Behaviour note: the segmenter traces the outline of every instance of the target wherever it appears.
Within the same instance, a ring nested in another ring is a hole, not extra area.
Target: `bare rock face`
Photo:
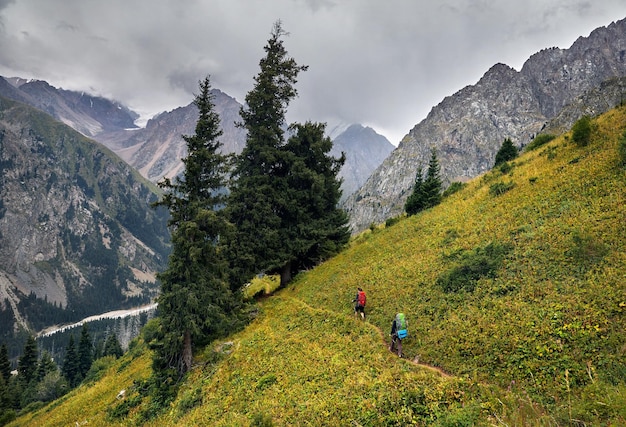
[[[154,273],[163,269],[168,253],[167,213],[150,209],[149,202],[157,199],[151,184],[107,149],[36,109],[0,97],[0,299],[0,309],[13,311],[14,317],[22,326],[29,327],[38,314],[18,306],[29,294],[60,309],[69,309],[77,318],[107,310],[149,301],[158,292]]]
[[[554,48],[544,50],[530,57],[519,72],[503,64],[495,64],[474,86],[467,86],[435,106],[424,120],[411,129],[398,146],[358,191],[348,198],[343,205],[349,214],[353,232],[361,231],[373,223],[380,223],[403,212],[405,202],[412,189],[418,168],[426,168],[434,148],[441,167],[441,174],[444,184],[470,179],[492,168],[496,154],[506,137],[519,147],[524,146],[569,104],[580,101],[584,94],[602,88],[606,81],[626,76],[626,19],[594,30],[588,38],[581,37],[567,50]],[[612,107],[616,104],[595,102],[593,111],[596,115]],[[584,114],[584,108],[569,109],[571,123]]]

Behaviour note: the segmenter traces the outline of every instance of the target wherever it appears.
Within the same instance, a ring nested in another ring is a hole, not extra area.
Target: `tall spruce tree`
[[[81,330],[81,335],[79,340],[78,351],[78,362],[79,374],[81,379],[84,378],[91,367],[93,360],[93,347],[87,325],[88,324],[84,323]]]
[[[298,95],[295,86],[298,74],[309,67],[297,64],[288,54],[281,38],[286,34],[279,20],[274,26],[265,48],[266,56],[260,60],[260,72],[255,78],[254,88],[247,94],[245,105],[241,110],[242,125],[247,131],[246,145],[237,160],[234,172],[235,181],[232,186],[227,211],[236,231],[229,245],[232,277],[231,284],[237,288],[252,278],[255,274],[263,272],[280,272],[283,286],[290,278],[294,263],[301,257],[312,259],[326,252],[328,248],[343,241],[345,234],[343,219],[333,204],[329,211],[334,219],[326,218],[326,223],[320,218],[309,226],[299,220],[312,214],[313,206],[297,206],[298,203],[316,203],[328,196],[327,202],[336,198],[338,189],[324,188],[330,192],[316,200],[298,193],[296,180],[291,169],[297,157],[288,150],[302,143],[295,140],[289,148],[285,148],[285,116],[288,105]],[[311,124],[296,128],[296,138],[303,141],[305,133],[319,134]],[[319,175],[336,173],[333,166],[324,162],[325,171]],[[297,229],[302,227],[309,229],[298,235]],[[318,235],[313,231],[314,226],[318,227]],[[334,222],[337,228],[329,227]],[[298,215],[296,207],[302,210]],[[309,166],[309,170],[319,173]]]
[[[71,387],[76,387],[81,380],[80,376],[79,367],[78,353],[76,347],[74,336],[73,334],[70,334],[69,342],[65,350],[65,354],[62,367],[62,374],[67,380]]]
[[[8,354],[8,349],[5,343],[0,344],[0,375],[4,377],[4,381],[5,380],[7,384],[11,376],[11,366]]]
[[[103,349],[103,356],[113,356],[117,358],[121,357],[123,354],[123,350],[115,332],[111,332],[107,337]]]
[[[442,194],[442,182],[440,176],[440,168],[435,149],[433,148],[431,152],[431,158],[430,158],[426,177],[422,186],[424,197],[424,208],[427,209],[437,205],[441,202]]]
[[[285,188],[286,203],[281,213],[281,226],[279,232],[285,245],[289,251],[288,257],[273,267],[280,272],[282,286],[288,283],[296,270],[313,266],[335,254],[348,242],[350,235],[347,212],[337,207],[341,194],[341,180],[337,177],[345,161],[345,153],[338,160],[328,154],[332,148],[332,141],[324,135],[325,124],[308,122],[304,124],[295,124],[291,126],[292,135],[283,149]]]
[[[420,167],[417,172],[414,185],[413,190],[411,194],[407,199],[405,206],[405,210],[408,216],[414,215],[424,209],[424,187],[423,189],[424,180],[422,168]]]
[[[167,269],[157,276],[161,282],[161,293],[158,299],[162,336],[155,350],[154,371],[162,374],[173,369],[180,376],[191,368],[193,348],[228,332],[236,321],[239,304],[238,294],[232,292],[228,284],[227,263],[220,247],[221,240],[230,228],[223,212],[228,164],[226,156],[220,153],[221,144],[218,139],[222,133],[218,116],[214,109],[209,76],[199,83],[200,92],[193,100],[200,113],[193,136],[182,136],[187,144],[187,155],[183,160],[185,168],[183,175],[172,180],[166,179],[158,185],[166,191],[164,197],[154,205],[167,206],[171,216],[169,224],[172,235],[172,251]]]
[[[18,371],[19,377],[23,384],[26,385],[36,378],[38,362],[38,350],[36,342],[33,336],[29,335],[25,344],[22,356],[18,359]]]

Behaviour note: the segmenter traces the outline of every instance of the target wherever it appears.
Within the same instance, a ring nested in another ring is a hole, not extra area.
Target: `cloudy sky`
[[[300,64],[310,68],[298,78],[299,98],[290,105],[288,121],[324,121],[330,123],[363,123],[385,135],[394,145],[442,99],[468,85],[475,84],[490,67],[499,61],[519,70],[529,56],[546,47],[568,48],[580,36],[588,36],[593,29],[626,18],[626,0],[200,0],[0,0],[0,76],[43,79],[58,88],[86,91],[120,101],[146,118],[191,102],[200,79],[210,74],[212,85],[241,101],[252,87],[273,23],[280,19],[289,35],[283,40],[287,51]]]

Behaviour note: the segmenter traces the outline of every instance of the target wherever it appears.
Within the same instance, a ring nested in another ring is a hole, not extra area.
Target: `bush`
[[[591,119],[589,116],[585,115],[578,120],[572,127],[572,139],[578,146],[583,147],[589,145],[592,129],[591,123]]]
[[[499,196],[505,193],[510,190],[515,186],[514,182],[507,182],[509,183],[502,182],[498,182],[493,184],[492,184],[489,189],[489,193],[493,196]]]
[[[518,150],[513,144],[510,138],[506,138],[503,143],[496,155],[494,167],[506,162],[510,161],[514,159],[518,156]]]
[[[555,135],[549,134],[541,134],[539,135],[538,135],[526,146],[525,150],[526,152],[531,151],[540,147],[555,139],[556,137]]]
[[[466,183],[455,181],[457,182],[452,182],[448,188],[444,191],[442,197],[448,197],[457,192],[461,190],[468,185]]]
[[[511,250],[511,246],[506,244],[500,244],[492,242],[483,248],[477,248],[470,252],[462,253],[458,264],[437,278],[436,284],[441,287],[444,292],[458,292],[464,290],[470,292],[474,290],[477,281],[484,277],[489,277],[494,278],[499,267],[506,254]]]

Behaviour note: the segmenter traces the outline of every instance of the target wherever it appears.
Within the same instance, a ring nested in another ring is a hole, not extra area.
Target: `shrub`
[[[589,116],[585,115],[578,120],[572,127],[572,139],[578,146],[583,147],[589,144],[591,135],[592,128],[591,124],[591,120]]]
[[[493,184],[492,184],[489,189],[489,193],[493,196],[499,196],[505,193],[510,190],[515,186],[514,182],[507,182],[509,183],[502,182],[498,182]]]
[[[503,143],[501,147],[497,153],[495,158],[495,162],[494,166],[498,166],[503,163],[507,162],[514,159],[518,156],[518,150],[513,144],[510,138],[506,138]]]
[[[465,187],[467,186],[467,184],[462,182],[456,182],[452,182],[448,188],[444,191],[442,196],[445,197],[443,198],[448,197],[457,192],[461,190]]]
[[[525,148],[526,152],[534,150],[542,146],[555,139],[556,137],[555,135],[549,134],[540,134],[535,137]]]
[[[474,290],[477,281],[484,277],[496,277],[496,272],[505,256],[511,249],[511,246],[507,244],[500,244],[491,242],[483,248],[479,247],[468,253],[460,253],[460,263],[438,277],[436,284],[441,287],[444,292],[458,292],[464,290],[470,292]]]
[[[397,217],[394,217],[387,219],[385,223],[385,227],[390,227],[394,225],[399,222],[400,218],[401,217],[395,216]]]

